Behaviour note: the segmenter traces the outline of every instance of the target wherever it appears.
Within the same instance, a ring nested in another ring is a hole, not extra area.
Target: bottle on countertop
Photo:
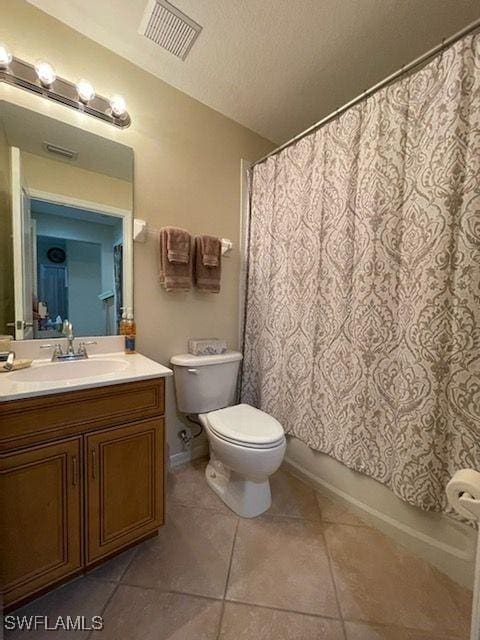
[[[127,313],[127,317],[125,327],[125,354],[131,354],[135,353],[136,328],[136,324],[134,320],[133,314],[133,310],[130,308],[128,308]]]

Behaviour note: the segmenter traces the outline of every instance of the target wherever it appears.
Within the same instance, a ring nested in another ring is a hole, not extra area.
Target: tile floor
[[[366,524],[346,507],[317,492],[282,468],[272,479],[273,505],[266,516],[251,520],[239,519],[210,491],[204,479],[205,460],[172,472],[169,478],[167,523],[158,536],[16,612],[21,615],[103,615],[105,627],[101,632],[12,632],[7,638],[118,640],[449,640],[468,637],[471,594],[422,560],[408,553],[377,530]]]

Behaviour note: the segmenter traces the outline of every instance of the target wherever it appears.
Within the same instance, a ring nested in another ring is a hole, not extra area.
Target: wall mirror
[[[61,325],[66,318],[71,321],[76,336],[96,336],[117,334],[121,307],[133,307],[133,246],[132,242],[133,198],[133,152],[131,148],[5,101],[0,101],[0,335],[11,335],[18,339],[50,339],[61,336]]]

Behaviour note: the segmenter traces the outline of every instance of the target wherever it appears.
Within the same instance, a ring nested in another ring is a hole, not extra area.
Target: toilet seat
[[[282,444],[285,438],[283,427],[276,419],[262,411],[247,404],[239,404],[205,414],[210,430],[218,437],[227,442],[248,448],[263,449],[273,448]]]
[[[213,429],[209,423],[207,429],[211,432],[211,434],[220,440],[227,443],[244,449],[267,450],[273,449],[280,446],[284,445],[285,438],[283,437],[277,441],[273,443],[261,444],[251,444],[228,438],[220,434]]]

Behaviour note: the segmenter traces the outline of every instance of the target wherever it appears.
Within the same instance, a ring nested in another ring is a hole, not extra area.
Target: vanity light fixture
[[[0,43],[0,69],[7,69],[11,62],[13,57],[11,53],[7,47],[2,43]]]
[[[44,60],[39,61],[33,65],[14,56],[5,44],[0,44],[0,81],[29,91],[107,122],[121,128],[129,127],[131,120],[126,108],[125,98],[116,94],[110,99],[97,95],[91,83],[82,78],[76,84],[57,76],[52,65]]]

